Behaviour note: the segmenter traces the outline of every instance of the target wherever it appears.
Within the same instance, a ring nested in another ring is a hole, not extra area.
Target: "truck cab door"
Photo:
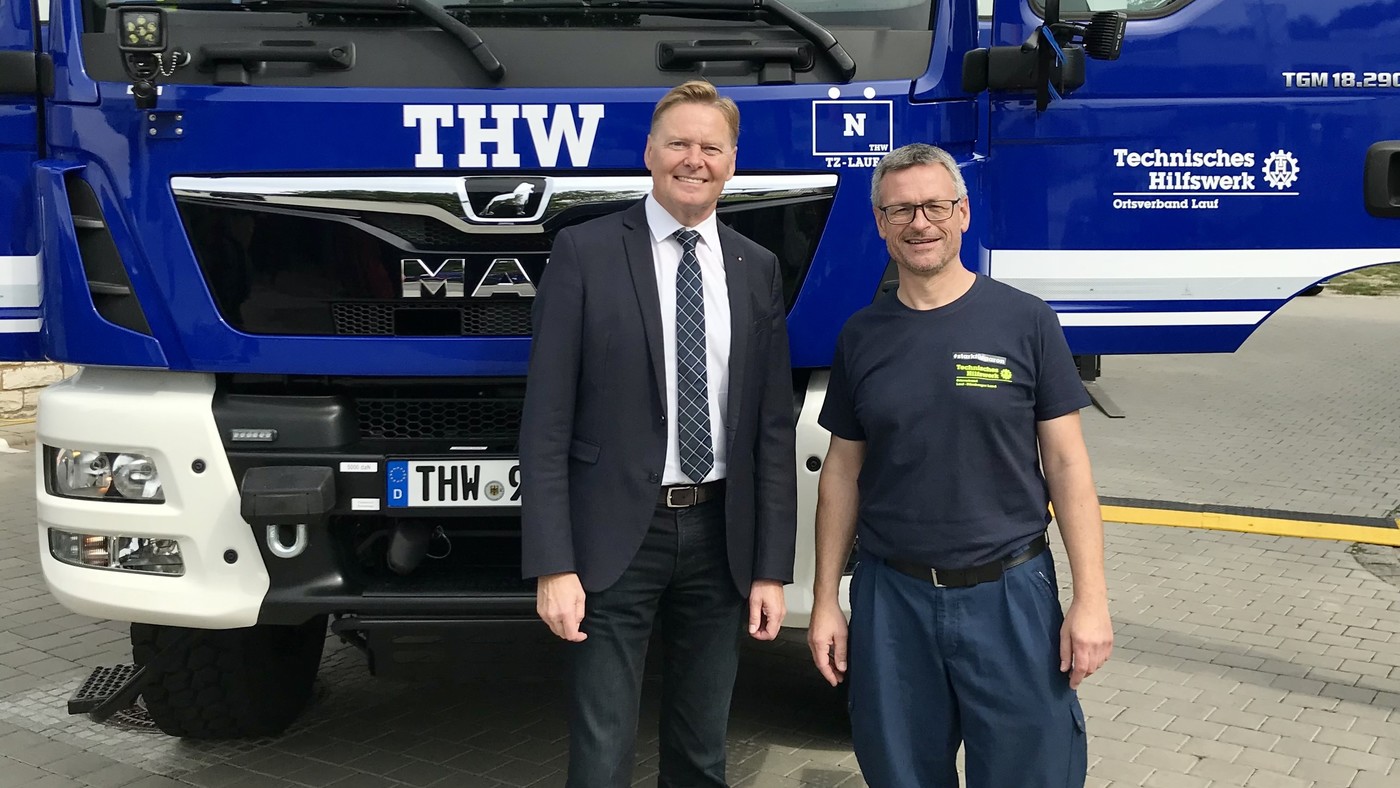
[[[5,195],[0,201],[0,360],[36,360],[42,358],[39,334],[41,325],[38,254],[39,242],[32,177],[33,166],[38,157],[42,62],[39,57],[38,30],[39,10],[35,0],[0,0],[0,195]]]
[[[1120,59],[1088,62],[1085,85],[1038,112],[1030,92],[993,91],[989,95],[988,205],[995,207],[986,225],[987,269],[992,276],[1041,297],[1055,306],[1076,354],[1233,352],[1263,320],[1298,293],[1338,272],[1400,260],[1400,73],[1400,22],[1391,3],[1337,0],[1325,3],[1281,3],[1274,0],[1061,0],[1066,21],[1086,21],[1092,12],[1122,10],[1129,16]],[[1020,46],[1040,23],[1045,0],[994,0],[990,33],[993,46]]]

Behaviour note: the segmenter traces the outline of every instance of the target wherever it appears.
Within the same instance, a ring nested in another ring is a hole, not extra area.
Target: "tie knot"
[[[700,236],[697,231],[686,228],[681,228],[675,232],[674,236],[681,244],[684,251],[693,252],[696,248],[697,243]]]

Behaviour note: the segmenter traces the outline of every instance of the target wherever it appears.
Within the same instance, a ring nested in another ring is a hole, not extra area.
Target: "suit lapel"
[[[640,202],[625,212],[623,219],[624,228],[623,245],[635,292],[641,311],[644,329],[657,387],[658,396],[664,411],[666,401],[665,368],[659,296],[649,228],[646,222],[644,202]]]
[[[738,423],[746,368],[751,318],[750,289],[750,271],[740,253],[741,247],[738,235],[720,222],[719,231],[726,275],[731,324],[730,337],[728,402],[726,412],[726,446],[733,435],[733,426]]]

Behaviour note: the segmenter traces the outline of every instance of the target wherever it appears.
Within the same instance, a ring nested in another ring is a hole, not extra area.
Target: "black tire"
[[[1324,291],[1325,287],[1323,284],[1316,284],[1307,288],[1300,293],[1301,296],[1315,296],[1320,294]]]
[[[180,628],[132,623],[131,634],[134,662],[139,666],[148,664],[183,631],[193,636],[164,662],[164,669],[157,670],[143,690],[144,703],[154,723],[168,735],[199,739],[237,738],[280,735],[300,714],[310,699],[325,640],[325,617],[318,617],[300,626],[261,625],[233,630],[184,630]]]

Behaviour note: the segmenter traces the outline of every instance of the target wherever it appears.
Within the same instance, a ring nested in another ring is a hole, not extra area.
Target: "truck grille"
[[[361,438],[381,439],[459,438],[482,442],[514,441],[520,428],[523,399],[360,399],[356,405]]]
[[[260,335],[528,337],[533,290],[543,275],[552,241],[560,229],[627,207],[650,192],[649,177],[415,176],[401,177],[176,177],[171,184],[194,254],[222,317],[239,331]],[[794,302],[828,218],[837,180],[834,174],[737,176],[730,181],[718,207],[718,218],[778,256],[789,306]],[[492,206],[527,182],[534,196],[505,215]]]
[[[435,315],[424,315],[425,310],[442,314],[439,322],[445,331],[464,336],[521,336],[530,334],[532,300],[516,299],[516,301],[455,304],[441,300],[435,300],[420,304],[401,304],[377,302],[336,302],[331,305],[335,334],[343,336],[374,336],[425,335],[424,324],[430,324]],[[413,323],[415,315],[409,312],[418,312],[417,332],[406,327]]]

